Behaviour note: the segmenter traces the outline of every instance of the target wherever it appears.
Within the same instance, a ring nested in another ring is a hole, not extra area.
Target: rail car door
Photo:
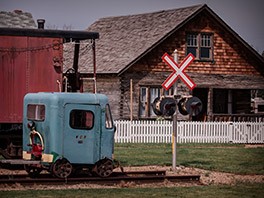
[[[101,126],[100,105],[90,105],[70,104],[66,104],[64,112],[64,121],[63,144],[63,153],[64,157],[70,161],[70,163],[86,164],[94,164],[99,159],[100,153],[100,142]]]

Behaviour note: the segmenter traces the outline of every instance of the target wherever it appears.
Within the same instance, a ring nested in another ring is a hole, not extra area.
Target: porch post
[[[134,120],[133,119],[133,79],[130,79],[130,121]]]
[[[208,98],[207,109],[208,121],[213,121],[213,88],[209,87],[208,94]]]

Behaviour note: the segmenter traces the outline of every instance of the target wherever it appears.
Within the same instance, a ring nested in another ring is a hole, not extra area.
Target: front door
[[[66,104],[64,111],[64,117],[65,117],[64,121],[63,146],[63,153],[64,157],[72,163],[85,164],[94,164],[99,159],[100,153],[100,128],[101,124],[100,113],[100,105],[86,105]]]
[[[196,116],[195,120],[194,120],[192,121],[206,121],[207,117],[207,111],[208,99],[208,95],[209,89],[207,88],[195,88],[193,91],[193,96],[195,96],[199,98],[201,100],[202,104],[202,109],[201,113],[197,116]]]

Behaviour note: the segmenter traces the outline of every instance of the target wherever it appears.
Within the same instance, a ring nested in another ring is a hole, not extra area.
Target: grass
[[[27,197],[42,198],[60,197],[67,198],[77,197],[80,198],[87,197],[91,198],[102,197],[107,197],[124,198],[122,197],[131,198],[135,198],[139,197],[142,198],[146,198],[153,197],[151,198],[170,197],[181,197],[190,198],[194,197],[215,198],[219,197],[224,198],[231,198],[235,197],[244,198],[253,197],[258,198],[262,198],[264,193],[264,183],[252,185],[253,184],[243,184],[236,186],[228,186],[224,185],[218,186],[200,186],[188,187],[166,188],[129,188],[107,189],[89,189],[67,190],[41,190],[37,191],[33,190],[29,191],[10,191],[0,192],[0,197],[3,198],[14,198],[12,197],[21,198]]]
[[[179,148],[179,163],[184,166],[196,167],[209,170],[214,170],[224,172],[236,173],[241,174],[264,174],[264,148],[245,148],[241,146],[235,147],[214,147],[208,148],[204,147],[196,148]],[[184,152],[187,155],[183,155]]]
[[[209,198],[213,197],[230,198],[237,197],[241,198],[252,197],[263,197],[264,191],[264,183],[239,183],[235,186],[220,185],[164,188],[118,188],[108,189],[110,188],[95,189],[39,190],[11,191],[4,191],[0,192],[0,198],[16,197],[19,198],[29,197],[40,198],[61,197],[65,198],[72,197],[88,197],[92,198],[97,197],[113,197],[117,198],[121,197],[134,198],[139,197],[144,198],[151,197],[155,198],[162,197],[202,197]],[[264,174],[264,148],[245,148],[244,145],[230,144],[177,144],[177,165],[180,165],[224,172],[228,172],[240,174]],[[171,144],[115,144],[115,158],[120,161],[123,166],[159,165],[164,166],[171,166],[172,156]]]
[[[210,170],[242,174],[264,174],[264,148],[245,148],[244,145],[228,144],[177,144],[177,165],[200,168]],[[152,165],[171,166],[172,162],[172,150],[170,144],[116,144],[115,149],[115,159],[120,160],[122,166],[131,166]]]
[[[171,165],[171,158],[170,160],[171,153],[170,146],[167,144],[115,144],[115,158],[121,162],[121,165],[126,166],[133,166],[152,165]]]

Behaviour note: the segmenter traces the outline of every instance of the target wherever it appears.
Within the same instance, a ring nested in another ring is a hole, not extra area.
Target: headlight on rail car
[[[28,122],[27,127],[31,130],[35,127],[35,123],[33,121],[29,121],[31,122]]]

